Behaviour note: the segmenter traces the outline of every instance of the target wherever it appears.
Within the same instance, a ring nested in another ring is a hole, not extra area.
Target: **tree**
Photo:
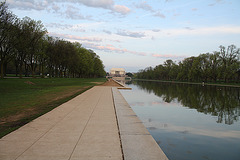
[[[191,68],[190,69],[188,76],[188,77],[190,81],[207,81],[207,80],[209,76],[208,70],[209,66],[209,54],[200,54],[198,57],[194,58],[194,60]]]
[[[186,58],[181,62],[179,64],[180,70],[177,77],[178,80],[185,80],[183,81],[189,80],[189,74],[190,70],[192,67],[194,60],[196,57],[192,57],[194,56],[187,58]]]
[[[154,70],[154,78],[156,79],[163,80],[165,75],[165,70],[163,65],[159,65],[155,67]]]
[[[47,53],[47,51],[49,46],[49,42],[48,40],[49,36],[45,36],[41,38],[39,42],[39,48],[38,46],[39,51],[38,49],[39,61],[38,59],[39,63],[39,69],[41,77],[44,78],[45,71],[48,58]]]
[[[208,71],[210,79],[214,81],[215,82],[217,81],[217,77],[219,73],[220,62],[219,57],[219,52],[214,52],[214,53],[209,55],[209,66]]]
[[[240,55],[240,51],[239,47],[238,50],[235,45],[230,45],[229,47],[228,45],[227,51],[226,51],[224,46],[220,46],[220,52],[219,54],[221,66],[220,69],[219,77],[223,79],[224,79],[225,82],[227,82],[236,74],[240,67],[238,59],[239,53]]]
[[[0,55],[1,73],[1,78],[4,78],[4,64],[6,67],[7,62],[12,59],[14,53],[13,49],[14,51],[16,36],[16,27],[18,27],[18,21],[17,17],[10,12],[8,11],[8,7],[6,6],[6,2],[0,2]]]
[[[169,59],[170,60],[166,60],[164,63],[165,77],[166,80],[175,80],[177,77],[178,71],[178,67],[173,61]]]
[[[133,77],[134,75],[132,74],[134,73],[128,72],[125,74],[129,77]]]
[[[138,79],[149,79],[170,80],[193,81],[198,81],[196,82],[205,81],[211,81],[224,80],[225,82],[237,80],[239,81],[240,75],[240,60],[239,62],[240,54],[240,49],[233,45],[229,45],[226,52],[225,47],[220,46],[220,52],[215,52],[211,53],[201,54],[195,58],[194,56],[186,58],[182,61],[177,64],[170,59],[165,61],[163,64],[157,65],[153,70],[152,67],[148,67],[143,70],[141,70],[136,74]]]
[[[46,30],[44,29],[42,24],[41,21],[35,21],[31,19],[28,17],[24,17],[21,21],[18,29],[17,36],[18,36],[16,48],[17,52],[15,57],[17,65],[18,65],[20,74],[20,79],[22,76],[22,68],[24,63],[25,65],[25,72],[27,69],[28,65],[29,65],[33,76],[37,65],[37,60],[38,56],[37,52],[39,45],[40,40],[46,32]]]
[[[44,27],[41,21],[37,21],[33,20],[28,17],[24,17],[26,18],[23,18],[22,23],[26,25],[26,29],[27,29],[29,34],[25,40],[26,45],[27,43],[26,53],[27,51],[26,61],[30,66],[33,78],[35,75],[35,71],[37,67],[39,62],[38,61],[40,57],[41,51],[41,40],[43,37],[47,32],[47,31]]]
[[[94,60],[94,77],[102,77],[106,75],[106,72],[104,71],[104,67],[102,62],[99,57],[96,57]]]

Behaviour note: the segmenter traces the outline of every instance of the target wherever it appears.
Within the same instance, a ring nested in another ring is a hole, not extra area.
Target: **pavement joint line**
[[[124,160],[123,148],[122,143],[120,129],[118,121],[118,118],[116,110],[115,102],[113,92],[113,86],[111,89],[113,104],[115,113],[116,121],[118,127],[118,131],[120,143],[120,145],[122,156],[122,160]]]
[[[45,135],[54,127],[62,121],[71,113],[77,108],[77,105],[68,113],[59,121],[52,125],[52,127],[51,127],[44,133],[36,140],[27,148],[18,156],[14,159],[16,160],[21,156],[35,144]],[[84,100],[83,101],[87,99],[87,98],[88,97],[84,98]]]
[[[95,106],[94,106],[93,110],[90,115],[87,122],[84,127],[84,128],[79,137],[76,143],[70,156],[68,160],[70,160],[71,159],[74,152],[83,134],[84,133],[87,126],[96,108],[103,94],[102,93],[99,97],[99,98]]]

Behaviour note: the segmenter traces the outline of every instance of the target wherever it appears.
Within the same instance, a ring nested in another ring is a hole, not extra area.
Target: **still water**
[[[240,123],[239,119],[240,115],[240,88],[236,88],[215,86],[207,86],[184,84],[177,84],[157,82],[135,81],[127,85],[133,89],[131,90],[121,90],[122,94],[153,137],[165,153],[170,160],[240,160]]]

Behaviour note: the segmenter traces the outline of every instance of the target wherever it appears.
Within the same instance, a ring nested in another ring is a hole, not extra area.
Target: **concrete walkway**
[[[104,86],[98,86],[89,90],[40,117],[0,139],[0,160],[105,160],[109,159],[114,160],[127,160],[162,159],[168,159],[129,106],[118,90],[115,88]]]
[[[120,160],[122,159],[122,154],[116,118],[113,103],[111,87],[94,87],[68,102],[60,106],[48,113],[38,118],[17,130],[0,139],[0,159],[3,160],[75,160],[103,160],[107,159]]]

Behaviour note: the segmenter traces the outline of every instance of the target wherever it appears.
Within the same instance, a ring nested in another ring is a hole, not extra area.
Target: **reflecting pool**
[[[240,115],[240,88],[225,87],[217,86],[206,86],[186,84],[179,84],[159,82],[139,81],[134,81],[127,85],[133,89],[131,90],[120,90],[122,94],[153,137],[165,153],[170,160],[240,160],[240,123],[239,119]]]

